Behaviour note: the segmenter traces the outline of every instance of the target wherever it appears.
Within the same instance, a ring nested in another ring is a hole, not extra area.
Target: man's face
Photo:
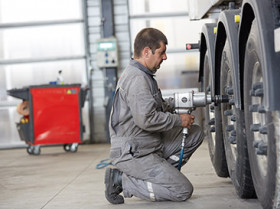
[[[150,55],[146,63],[147,64],[147,68],[153,72],[154,73],[159,69],[162,62],[167,59],[166,50],[166,46],[162,41],[160,44],[160,48],[156,49],[153,55],[152,50],[150,50]]]

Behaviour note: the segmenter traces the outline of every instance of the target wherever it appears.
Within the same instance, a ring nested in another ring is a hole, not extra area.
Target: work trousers
[[[179,160],[182,140],[182,128],[175,128],[170,131],[162,133],[163,147],[163,153],[153,153],[137,158],[133,158],[128,161],[117,163],[116,166],[123,172],[122,181],[123,193],[124,197],[130,197],[134,196],[142,199],[154,201],[184,201],[191,197],[193,191],[193,187],[191,183],[184,174],[181,173],[177,168]],[[201,144],[204,137],[201,128],[197,125],[193,125],[189,130],[189,134],[185,141],[183,160],[182,166],[184,165],[194,152]]]

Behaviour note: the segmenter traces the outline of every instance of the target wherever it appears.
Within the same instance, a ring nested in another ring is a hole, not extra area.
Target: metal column
[[[112,105],[114,92],[116,87],[117,79],[117,68],[115,67],[107,67],[109,68],[104,68],[105,72],[105,80],[106,80],[104,85],[105,97],[105,101],[106,127],[106,134],[107,142],[110,142],[109,128],[108,127],[110,114]],[[114,24],[114,23],[113,0],[101,0],[102,13],[103,31],[103,38],[106,38],[111,37],[115,35]]]

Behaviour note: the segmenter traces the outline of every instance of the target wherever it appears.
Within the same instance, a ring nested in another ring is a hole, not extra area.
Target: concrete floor
[[[110,145],[106,144],[90,145],[79,145],[77,153],[65,153],[62,146],[46,147],[41,147],[41,155],[37,156],[32,156],[28,155],[25,149],[20,149],[0,150],[0,209],[37,209],[41,208],[48,209],[100,209],[115,208],[140,209],[144,208],[155,209],[184,209],[188,208],[195,209],[259,209],[261,207],[257,199],[246,200],[238,198],[236,194],[233,186],[229,178],[220,178],[216,176],[208,154],[207,142],[204,142],[190,160],[187,165],[182,168],[182,172],[190,179],[194,186],[194,192],[192,198],[184,202],[152,202],[144,201],[134,197],[129,199],[125,199],[125,204],[119,205],[112,205],[108,203],[104,196],[104,176],[105,168],[101,169],[96,169],[96,165],[103,159],[108,157]]]

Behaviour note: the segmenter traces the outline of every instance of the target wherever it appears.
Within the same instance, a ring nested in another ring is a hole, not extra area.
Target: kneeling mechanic
[[[159,69],[162,62],[167,59],[166,50],[168,42],[166,36],[160,31],[154,28],[145,28],[138,33],[134,42],[134,57],[130,61],[128,65],[123,72],[117,84],[109,125],[111,140],[110,158],[116,168],[107,168],[105,174],[105,195],[107,200],[113,204],[120,204],[124,203],[124,197],[128,198],[134,196],[142,199],[154,201],[184,201],[191,197],[193,191],[193,187],[190,181],[177,169],[179,160],[181,145],[183,127],[187,127],[190,131],[185,143],[182,166],[184,165],[203,141],[203,133],[200,127],[194,124],[194,116],[187,114],[173,114],[174,105],[171,98],[164,100],[158,87],[155,77],[155,73]]]

